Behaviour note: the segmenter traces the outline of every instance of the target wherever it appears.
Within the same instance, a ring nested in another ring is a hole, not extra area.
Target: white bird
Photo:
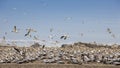
[[[53,39],[53,35],[51,35],[47,36],[51,39]]]
[[[16,26],[14,26],[13,30],[11,32],[19,33],[18,32],[18,30]]]
[[[65,17],[65,19],[63,20],[68,21],[72,19],[72,17],[71,17]]]

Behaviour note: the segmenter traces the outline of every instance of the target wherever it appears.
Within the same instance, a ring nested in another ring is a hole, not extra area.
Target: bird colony
[[[41,45],[38,43],[36,43],[30,46],[31,47],[26,47],[10,46],[0,46],[0,62],[1,64],[8,63],[14,63],[18,64],[27,63],[35,63],[35,62],[43,64],[78,64],[78,65],[94,63],[107,64],[109,64],[120,65],[120,46],[116,45],[109,46],[107,45],[101,45],[89,43],[85,43],[79,42],[78,43],[70,44],[64,44],[60,46],[62,47],[45,47],[45,45]]]

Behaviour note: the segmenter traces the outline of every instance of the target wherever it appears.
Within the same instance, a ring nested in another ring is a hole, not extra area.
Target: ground
[[[4,64],[0,64],[0,68],[120,68],[120,66],[113,65],[109,65],[97,64],[84,64],[80,65],[74,64],[48,64],[34,63],[28,63],[20,64],[12,63],[8,63],[6,64],[5,62]]]

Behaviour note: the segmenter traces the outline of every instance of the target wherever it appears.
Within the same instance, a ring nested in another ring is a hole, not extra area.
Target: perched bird
[[[18,30],[16,26],[14,26],[13,30],[11,32],[19,33],[18,32]]]
[[[20,53],[20,50],[18,48],[14,47],[13,46],[14,50],[15,50]]]
[[[45,45],[43,45],[42,47],[44,50],[45,46]]]

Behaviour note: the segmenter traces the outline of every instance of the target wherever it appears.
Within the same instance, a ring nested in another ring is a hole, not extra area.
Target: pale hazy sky
[[[27,28],[32,28],[38,31],[36,32],[38,33],[31,33],[33,37],[35,35],[39,36],[40,41],[41,40],[45,40],[49,41],[51,40],[47,37],[51,34],[54,35],[56,35],[53,40],[54,41],[58,40],[59,41],[63,43],[75,42],[79,41],[86,42],[91,42],[95,41],[99,43],[120,43],[120,1],[118,0],[0,0],[0,39],[1,37],[1,40],[4,35],[6,38],[6,40],[31,40],[34,38],[24,37]],[[59,39],[61,35],[66,34],[67,32],[70,36],[70,38],[66,40],[61,40]],[[12,33],[13,26],[17,26],[18,29],[20,29],[19,33]],[[115,34],[116,38],[112,38],[110,34],[107,32],[107,28],[110,28],[113,34]],[[52,28],[54,29],[52,33],[49,32],[50,28]],[[83,32],[83,36],[79,35]],[[7,35],[5,35],[5,32],[7,32]]]

